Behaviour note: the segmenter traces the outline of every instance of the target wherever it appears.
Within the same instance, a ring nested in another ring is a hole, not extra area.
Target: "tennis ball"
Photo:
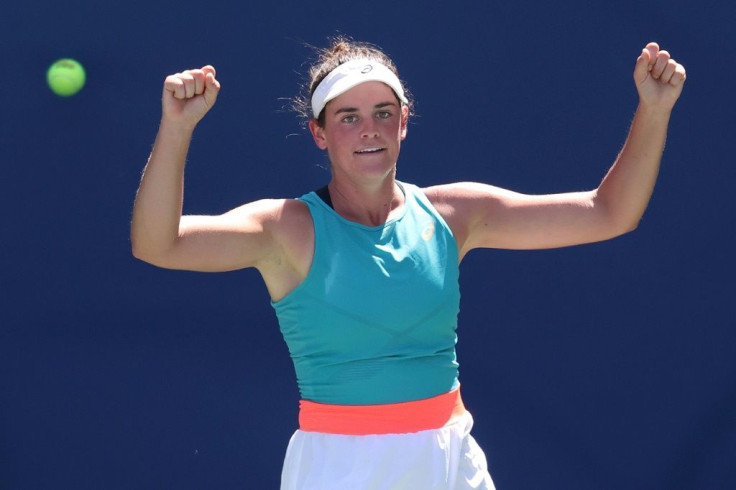
[[[60,59],[53,63],[49,68],[47,72],[47,81],[49,86],[54,93],[60,96],[66,97],[74,95],[83,88],[86,80],[86,74],[84,69],[80,63],[72,59]]]

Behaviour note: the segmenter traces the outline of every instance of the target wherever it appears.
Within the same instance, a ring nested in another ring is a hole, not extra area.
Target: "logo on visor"
[[[373,66],[369,64],[362,68],[360,73],[362,74],[366,74],[372,71]]]

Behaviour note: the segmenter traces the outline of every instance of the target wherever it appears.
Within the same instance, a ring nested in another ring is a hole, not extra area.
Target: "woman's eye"
[[[353,115],[347,115],[349,116],[345,116],[342,121],[346,123],[352,123],[357,121],[357,116]]]
[[[380,111],[375,115],[380,119],[387,119],[392,116],[390,111]]]

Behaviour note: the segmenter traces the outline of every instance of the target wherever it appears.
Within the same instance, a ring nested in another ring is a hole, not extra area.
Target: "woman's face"
[[[406,126],[408,118],[408,108],[402,108],[392,89],[380,82],[372,81],[358,85],[330,101],[325,108],[324,126],[320,127],[315,120],[310,121],[310,130],[318,147],[328,152],[334,177],[338,178],[344,173],[361,180],[385,177],[394,170],[398,158],[401,142],[406,136]]]

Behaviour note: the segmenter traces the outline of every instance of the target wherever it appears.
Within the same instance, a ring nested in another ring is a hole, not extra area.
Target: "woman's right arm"
[[[162,100],[162,120],[152,152],[143,174],[135,201],[131,227],[131,240],[133,255],[142,260],[164,268],[204,271],[223,271],[255,266],[268,259],[268,255],[276,253],[279,247],[274,247],[270,223],[274,223],[284,205],[283,201],[264,200],[247,204],[219,216],[182,216],[184,169],[192,134],[197,124],[215,103],[220,89],[213,66],[206,66],[198,70],[190,70],[167,77],[164,86]]]

